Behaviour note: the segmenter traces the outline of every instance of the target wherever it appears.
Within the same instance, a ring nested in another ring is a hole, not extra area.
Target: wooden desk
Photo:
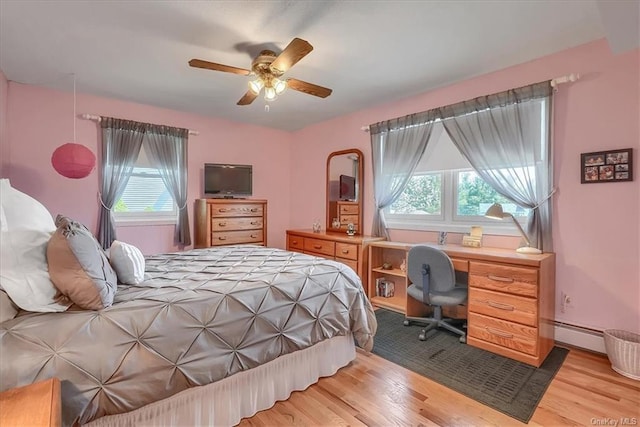
[[[0,426],[31,426],[35,427],[44,426],[59,427],[61,424],[61,405],[60,382],[56,377],[21,387],[14,388],[0,393]]]
[[[468,273],[469,296],[467,306],[467,344],[539,367],[554,346],[554,334],[553,321],[555,314],[555,254],[551,253],[536,255],[521,254],[511,250],[495,248],[471,248],[458,245],[429,245],[442,250],[450,256],[457,271]],[[375,305],[404,313],[409,316],[424,316],[428,310],[422,302],[407,297],[406,290],[411,283],[404,272],[399,268],[403,261],[407,262],[408,251],[414,244],[382,241],[369,243],[369,273],[367,293],[371,301]],[[376,281],[379,277],[393,281],[395,285],[395,295],[388,298],[376,296]],[[383,263],[391,263],[392,269],[387,271],[381,268]]]

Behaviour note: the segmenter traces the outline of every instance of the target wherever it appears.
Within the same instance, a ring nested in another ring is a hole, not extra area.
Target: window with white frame
[[[159,223],[164,224],[175,224],[177,221],[178,209],[171,195],[168,191],[157,169],[151,165],[145,152],[143,144],[124,192],[113,208],[115,222],[119,224]]]
[[[468,232],[471,225],[481,225],[485,231],[493,234],[520,235],[511,221],[497,221],[485,218],[484,213],[494,203],[501,203],[505,212],[511,213],[524,225],[529,212],[527,208],[519,206],[500,195],[479,176],[454,145],[441,123],[436,123],[432,131],[432,136],[423,157],[402,194],[385,212],[388,228],[436,231]],[[532,168],[528,172],[533,173]]]

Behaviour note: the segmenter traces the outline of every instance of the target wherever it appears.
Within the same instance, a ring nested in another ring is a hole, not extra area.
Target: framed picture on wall
[[[585,153],[581,153],[581,183],[597,183],[608,182],[633,181],[633,167],[632,148],[625,149]]]

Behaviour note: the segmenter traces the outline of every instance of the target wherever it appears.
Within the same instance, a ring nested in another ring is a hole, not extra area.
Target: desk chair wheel
[[[403,323],[404,326],[408,326],[410,325],[410,321],[408,320],[404,320]]]
[[[426,336],[426,331],[422,331],[419,335],[419,337],[418,337],[420,341],[426,341],[427,337]]]
[[[466,342],[466,336],[462,336],[459,338],[459,342],[463,344],[467,343]]]

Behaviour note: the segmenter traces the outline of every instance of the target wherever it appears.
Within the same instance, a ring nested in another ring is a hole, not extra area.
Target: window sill
[[[137,219],[129,218],[127,219],[115,219],[114,222],[116,227],[146,226],[155,226],[174,225],[178,224],[176,219],[162,218],[152,219],[154,218],[141,218]]]
[[[387,225],[389,229],[424,231],[439,232],[441,231],[455,233],[470,233],[472,225],[482,227],[483,234],[490,235],[515,236],[521,236],[515,225],[510,221],[505,221],[505,225],[499,225],[480,222],[469,224],[437,223],[427,223],[420,221],[410,222],[412,221],[398,221],[388,220]]]

